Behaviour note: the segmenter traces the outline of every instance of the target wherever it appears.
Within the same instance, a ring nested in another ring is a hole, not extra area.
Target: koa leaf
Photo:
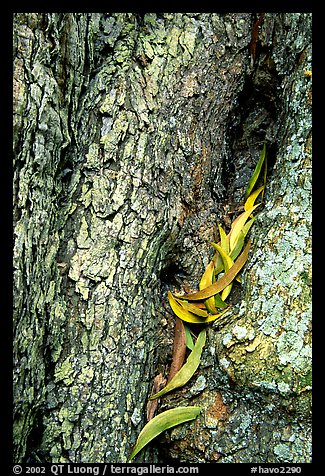
[[[194,419],[200,414],[202,408],[195,406],[184,406],[182,407],[174,408],[161,413],[147,423],[139,434],[136,444],[129,458],[130,462],[147,444],[164,431],[172,427]]]
[[[226,272],[233,266],[234,262],[227,252],[223,247],[218,244],[214,244],[215,247],[221,256],[224,264],[225,273]],[[223,289],[221,296],[221,298],[223,301],[227,298],[231,291],[232,287],[232,283],[231,283]]]
[[[175,294],[178,298],[188,300],[203,300],[218,293],[223,290],[226,286],[230,284],[247,261],[249,251],[251,243],[249,239],[244,249],[237,259],[232,267],[218,280],[213,284],[202,290],[195,293],[187,294],[183,295]]]
[[[148,401],[147,406],[147,422],[148,422],[153,418],[154,418],[156,411],[158,407],[158,400],[151,400],[153,401]],[[162,373],[160,373],[154,378],[152,390],[155,393],[161,389],[161,387],[162,387],[166,385],[166,379],[164,378]]]
[[[263,185],[250,194],[246,201],[244,205],[244,210],[247,211],[251,209],[254,206],[256,199],[260,193],[264,190],[265,186]]]
[[[253,206],[253,207],[239,215],[234,221],[231,227],[230,236],[229,235],[230,245],[230,251],[232,252],[235,247],[236,242],[238,237],[250,215],[251,215],[252,211],[256,209],[260,204],[258,204]]]
[[[181,368],[184,362],[186,351],[186,336],[183,321],[176,316],[176,321],[174,331],[173,354],[173,356],[168,378],[168,384],[172,379]]]
[[[261,171],[262,166],[266,157],[266,144],[264,144],[260,157],[260,158],[256,166],[252,176],[248,184],[247,188],[245,192],[244,199],[246,201],[254,187],[259,176]],[[264,174],[264,183],[266,178]]]
[[[189,304],[181,299],[176,299],[169,290],[168,292],[168,299],[171,307],[173,311],[176,315],[178,317],[184,321],[194,324],[202,324],[214,321],[216,319],[226,312],[229,306],[220,313],[210,315],[207,311],[203,311],[204,315],[202,318],[197,315],[197,310],[201,311],[203,310],[197,307],[198,306],[193,306],[193,311],[195,307],[196,315],[188,310]]]
[[[205,344],[206,338],[206,331],[204,328],[199,334],[197,339],[193,350],[190,354],[186,362],[183,366],[170,381],[162,390],[155,394],[150,397],[149,400],[155,399],[160,397],[165,394],[179,387],[184,386],[188,382],[195,372],[200,364],[202,351]]]
[[[215,282],[214,269],[214,262],[212,259],[208,265],[201,279],[199,284],[199,288],[200,290],[204,289],[209,286]],[[206,308],[211,314],[216,315],[218,312],[218,308],[217,310],[216,305],[215,296],[213,296],[204,301],[204,303]],[[220,300],[219,304],[222,303],[220,307],[225,307],[228,305],[222,301],[220,296]]]
[[[177,299],[176,298],[176,302],[186,310],[193,314],[202,318],[207,318],[209,315],[208,311],[197,306],[195,304],[184,301]],[[202,322],[202,320],[199,321]]]
[[[184,324],[184,328],[186,337],[186,347],[192,351],[194,348],[194,344],[190,329],[189,328],[188,326]]]

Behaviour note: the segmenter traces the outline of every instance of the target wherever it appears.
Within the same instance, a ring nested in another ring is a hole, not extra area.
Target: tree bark
[[[229,225],[266,140],[269,160],[268,183],[264,207],[250,232],[253,245],[240,288],[234,293],[231,315],[210,325],[202,363],[193,379],[181,390],[162,400],[158,411],[182,404],[196,404],[204,410],[199,418],[165,433],[137,455],[135,462],[310,462],[311,352],[310,348],[311,210],[311,79],[306,71],[311,69],[311,14],[198,13],[194,14],[19,13],[14,16],[14,234],[14,441],[16,462],[125,462],[145,421],[146,407],[155,375],[168,373],[172,351],[175,319],[167,304],[167,289],[181,290],[185,284],[194,288],[213,253],[209,242],[216,239],[217,223]]]

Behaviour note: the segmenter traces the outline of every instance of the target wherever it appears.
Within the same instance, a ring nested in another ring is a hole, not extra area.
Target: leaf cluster
[[[205,324],[214,321],[226,312],[230,307],[226,302],[232,289],[235,280],[241,282],[239,273],[247,261],[251,241],[246,240],[249,231],[255,219],[254,212],[263,202],[255,203],[259,195],[263,199],[266,183],[267,162],[266,155],[266,145],[264,145],[261,155],[246,189],[244,197],[244,204],[242,213],[234,220],[228,233],[219,225],[219,241],[210,243],[216,251],[201,278],[198,291],[182,295],[168,291],[168,298],[171,308],[177,317],[183,322],[186,345],[191,351],[185,363],[168,382],[164,388],[150,397],[149,400],[157,399],[170,392],[185,385],[192,377],[199,366],[203,349],[206,341],[206,329],[204,328],[200,331],[194,344],[191,331],[187,324]],[[174,426],[196,418],[200,414],[201,408],[194,406],[176,408],[160,413],[147,423],[140,433],[129,460],[132,460],[139,451],[154,438],[164,431]],[[263,185],[254,190],[262,169],[264,163]]]

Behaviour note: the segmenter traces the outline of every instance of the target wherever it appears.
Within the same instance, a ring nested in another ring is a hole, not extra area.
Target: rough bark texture
[[[171,357],[174,319],[167,305],[167,289],[181,289],[180,282],[195,287],[213,252],[208,242],[216,238],[216,223],[229,224],[231,207],[239,201],[266,139],[269,152],[269,174],[265,205],[252,229],[253,249],[245,270],[242,287],[234,295],[231,316],[210,326],[201,368],[185,388],[162,400],[159,411],[182,404],[196,404],[204,410],[198,419],[169,431],[137,456],[136,462],[310,462],[310,410],[311,368],[310,333],[311,229],[311,79],[303,73],[311,68],[311,15],[298,13],[257,15],[252,13],[212,14],[172,14],[18,13],[14,19],[14,229],[15,237],[14,260],[14,359],[15,461],[47,462],[125,462],[145,421],[146,406],[155,375],[167,372]]]

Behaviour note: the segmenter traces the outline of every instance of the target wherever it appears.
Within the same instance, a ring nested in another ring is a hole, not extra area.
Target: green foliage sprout
[[[214,321],[226,312],[230,306],[225,302],[231,292],[234,280],[241,282],[239,273],[247,260],[250,247],[250,241],[245,242],[249,231],[255,220],[253,213],[263,202],[255,203],[259,195],[263,198],[266,185],[267,163],[266,144],[264,144],[263,150],[244,194],[244,211],[234,220],[228,233],[218,224],[220,239],[218,243],[210,243],[216,251],[203,274],[199,284],[199,292],[182,295],[168,291],[168,299],[171,307],[176,316],[186,323],[185,326],[186,344],[191,350],[186,362],[163,389],[150,397],[149,400],[159,398],[173,390],[182,387],[192,378],[200,363],[203,350],[206,340],[206,329],[201,330],[194,345],[188,324],[205,324]],[[156,416],[146,424],[140,433],[129,459],[130,462],[147,444],[164,431],[174,426],[197,418],[201,411],[200,407],[192,406],[171,409],[161,413]],[[262,171],[264,164],[263,185],[254,190]]]

